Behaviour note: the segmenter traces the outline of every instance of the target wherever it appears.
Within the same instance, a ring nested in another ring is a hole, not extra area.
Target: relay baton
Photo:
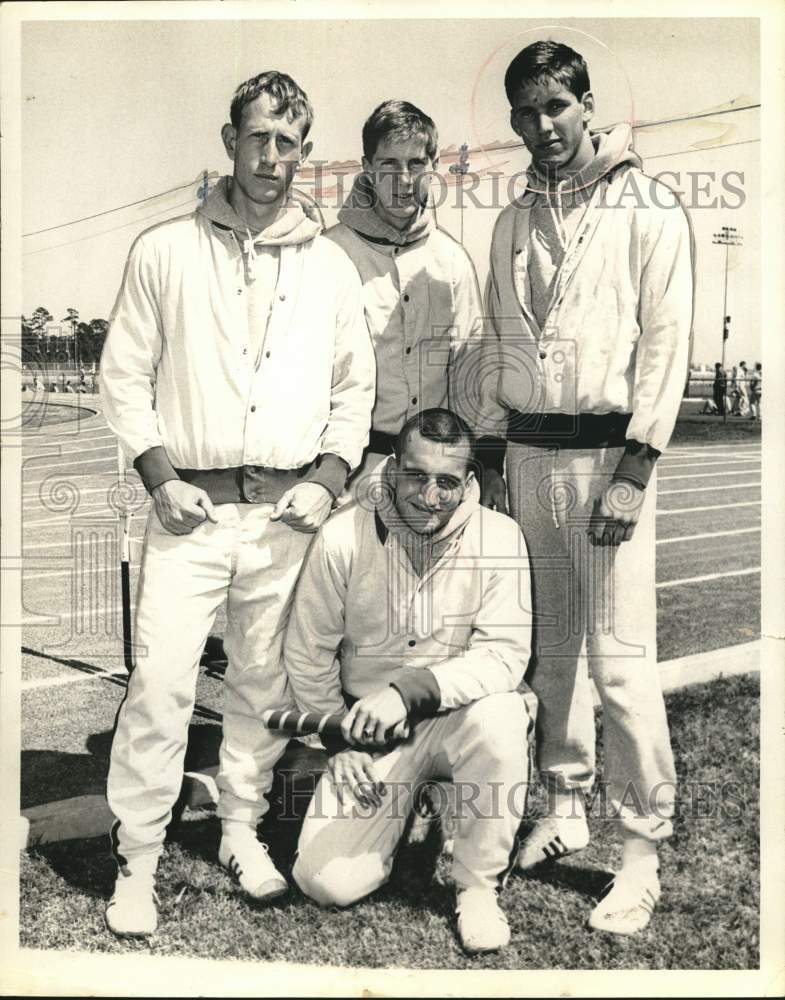
[[[309,735],[314,733],[331,737],[343,738],[341,723],[346,716],[339,714],[331,714],[301,713],[294,710],[269,710],[262,713],[262,721],[266,728],[295,735]],[[409,735],[410,729],[408,721],[404,720],[385,732],[385,741],[406,739]]]

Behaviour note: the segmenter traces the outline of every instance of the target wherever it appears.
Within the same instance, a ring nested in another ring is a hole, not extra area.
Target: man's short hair
[[[450,410],[443,408],[430,408],[414,415],[405,422],[396,438],[394,448],[395,458],[399,461],[412,433],[417,430],[422,437],[435,442],[451,446],[465,445],[468,449],[467,465],[471,467],[475,462],[476,439],[469,425],[459,416]]]
[[[511,106],[517,91],[524,85],[530,82],[538,83],[544,78],[553,79],[572,92],[579,101],[586,92],[591,89],[587,64],[583,57],[567,45],[552,40],[534,42],[517,54],[509,65],[505,75],[504,84],[508,100]]]
[[[286,114],[289,122],[300,116],[303,120],[302,131],[302,140],[306,138],[311,127],[314,115],[312,106],[306,92],[287,74],[276,71],[266,71],[246,81],[237,88],[233,97],[230,108],[230,117],[232,125],[236,128],[240,128],[244,107],[265,92],[275,102],[277,112]]]
[[[379,105],[371,114],[364,124],[362,134],[363,154],[368,161],[372,160],[381,141],[390,137],[404,140],[420,135],[426,140],[426,154],[434,162],[438,156],[438,134],[434,121],[415,106],[405,101],[389,100]]]

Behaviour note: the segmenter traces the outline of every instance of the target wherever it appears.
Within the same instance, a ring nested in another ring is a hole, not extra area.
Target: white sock
[[[552,818],[586,820],[584,803],[582,793],[579,788],[565,790],[556,790],[550,796],[550,804],[549,814]]]
[[[222,820],[222,833],[223,837],[233,840],[250,840],[257,841],[256,829],[256,825],[242,821],[230,820]]]
[[[634,867],[639,868],[647,872],[656,873],[658,866],[658,846],[655,842],[639,836],[629,835],[623,839],[620,871],[629,870]]]

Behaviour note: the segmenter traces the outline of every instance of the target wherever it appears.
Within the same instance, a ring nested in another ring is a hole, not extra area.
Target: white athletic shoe
[[[516,867],[521,870],[526,870],[546,862],[556,861],[584,849],[589,844],[589,829],[584,816],[566,818],[546,817],[539,819],[533,829],[520,848],[516,860]]]
[[[510,932],[506,916],[499,906],[497,892],[493,889],[481,887],[474,887],[458,891],[456,901],[457,929],[462,946],[469,953],[496,951],[508,945],[510,940]]]
[[[154,872],[146,864],[141,871],[135,871],[132,863],[118,870],[114,893],[105,910],[105,922],[110,931],[119,936],[145,937],[156,932],[158,922],[157,909],[158,900],[154,886]]]
[[[589,919],[588,924],[592,929],[620,935],[631,935],[643,930],[649,923],[655,907],[661,895],[658,869],[649,866],[631,865],[622,869],[607,886]]]
[[[267,845],[257,840],[253,831],[249,827],[246,834],[223,835],[219,849],[219,863],[234,875],[243,890],[257,900],[267,900],[283,895],[288,889],[288,883],[276,868],[269,856]]]

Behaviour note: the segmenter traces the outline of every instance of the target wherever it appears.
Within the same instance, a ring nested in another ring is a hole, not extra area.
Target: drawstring
[[[256,276],[255,269],[255,263],[257,256],[254,246],[253,238],[249,229],[246,229],[247,239],[243,241],[243,249],[246,255],[247,271],[249,282],[253,282]]]
[[[255,263],[258,256],[255,251],[254,242],[253,238],[249,229],[246,229],[247,239],[244,239],[241,245],[234,231],[230,230],[231,235],[243,260],[246,274],[246,278],[249,283],[253,282],[256,276]]]

